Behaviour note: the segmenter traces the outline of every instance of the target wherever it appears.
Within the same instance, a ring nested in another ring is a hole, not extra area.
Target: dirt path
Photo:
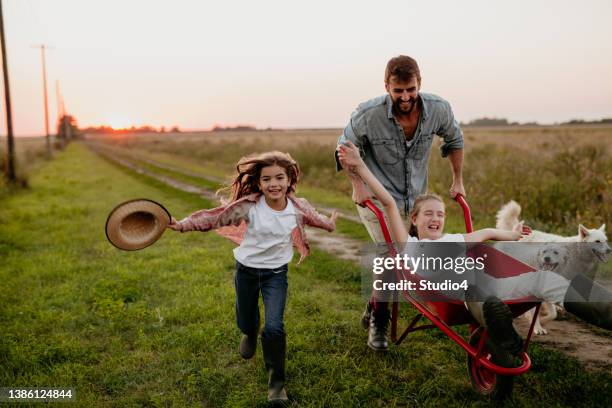
[[[548,331],[547,335],[534,335],[532,341],[549,346],[580,361],[588,370],[612,370],[612,337],[598,334],[587,324],[571,319],[547,322],[545,326]],[[342,259],[359,263],[359,251],[365,243],[336,233],[332,234],[309,227],[308,233],[309,239],[316,247]],[[141,167],[126,159],[117,157],[103,147],[87,144],[92,150],[106,159],[182,191],[197,194],[216,203],[218,198],[209,190],[180,181],[167,176],[157,174]],[[524,336],[528,333],[529,326],[525,319],[516,319],[515,323],[519,331]],[[341,217],[359,222],[358,216],[340,213]],[[332,208],[318,207],[324,213],[331,213]],[[157,163],[149,160],[149,164],[164,168]],[[173,171],[180,171],[172,166]]]
[[[128,160],[113,155],[104,148],[88,144],[88,147],[96,153],[106,159],[134,171],[139,174],[142,174],[161,182],[176,189],[201,196],[208,200],[217,201],[217,197],[212,191],[177,180],[170,177],[158,174],[145,169]]]
[[[612,338],[603,334],[599,335],[587,324],[568,317],[567,319],[550,321],[544,325],[549,334],[533,336],[532,341],[549,346],[566,354],[575,358],[585,365],[587,369],[612,370]],[[529,323],[523,318],[514,320],[519,332],[524,336],[528,333]]]

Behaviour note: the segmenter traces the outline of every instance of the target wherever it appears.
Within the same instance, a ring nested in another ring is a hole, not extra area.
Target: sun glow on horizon
[[[138,127],[138,125],[133,121],[123,117],[113,117],[103,122],[103,126],[109,126],[115,130],[128,129],[132,127]]]

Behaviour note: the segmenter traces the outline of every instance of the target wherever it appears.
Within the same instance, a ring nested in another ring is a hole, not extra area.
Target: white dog
[[[510,246],[503,243],[495,247],[506,252],[511,252],[514,257],[539,270],[553,270],[569,280],[573,279],[577,274],[594,271],[596,261],[606,262],[608,254],[612,251],[608,245],[604,224],[598,229],[588,229],[582,225],[578,225],[578,235],[567,237],[535,230],[529,235],[520,240],[520,242],[549,243],[558,243],[556,244],[535,245],[532,247],[524,246],[518,251]],[[522,222],[518,220],[522,209],[516,201],[511,201],[503,206],[497,214],[497,228],[511,230]],[[541,310],[548,311],[545,315],[538,316],[534,329],[535,334],[547,334],[546,330],[542,327],[542,323],[553,319],[557,316],[556,305],[544,301]],[[533,309],[524,314],[530,321],[533,317]],[[582,243],[579,245],[573,245],[569,243]]]
[[[560,245],[557,243],[546,243],[539,249],[537,257],[537,270],[546,270],[555,271],[560,265],[564,265],[568,260],[570,253],[568,247]]]
[[[567,264],[570,254],[568,247],[555,243],[547,243],[538,250],[536,270],[545,270],[561,272]],[[539,312],[534,325],[534,333],[537,335],[543,335],[547,334],[547,330],[542,326],[547,322],[556,319],[561,306],[550,302],[542,302]],[[529,322],[533,320],[535,309],[530,309],[521,316]]]

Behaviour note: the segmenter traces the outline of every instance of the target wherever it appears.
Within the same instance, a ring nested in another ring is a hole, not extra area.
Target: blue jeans
[[[276,337],[285,336],[284,325],[284,311],[286,302],[288,282],[287,277],[288,265],[286,264],[276,269],[269,269],[251,268],[236,261],[235,287],[236,291],[236,315],[238,328],[245,334],[250,335],[256,334],[259,326],[260,318],[258,301],[260,290],[262,295],[264,304],[265,322],[262,338],[270,339]]]

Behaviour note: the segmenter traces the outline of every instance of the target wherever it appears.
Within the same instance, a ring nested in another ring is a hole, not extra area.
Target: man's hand
[[[466,196],[465,189],[463,185],[462,173],[463,153],[463,149],[452,149],[448,154],[448,158],[450,162],[452,171],[453,181],[450,190],[450,195],[453,199],[459,194]]]
[[[462,181],[454,181],[450,189],[450,194],[451,198],[455,198],[458,194],[460,194],[465,197],[466,195],[464,186]]]

